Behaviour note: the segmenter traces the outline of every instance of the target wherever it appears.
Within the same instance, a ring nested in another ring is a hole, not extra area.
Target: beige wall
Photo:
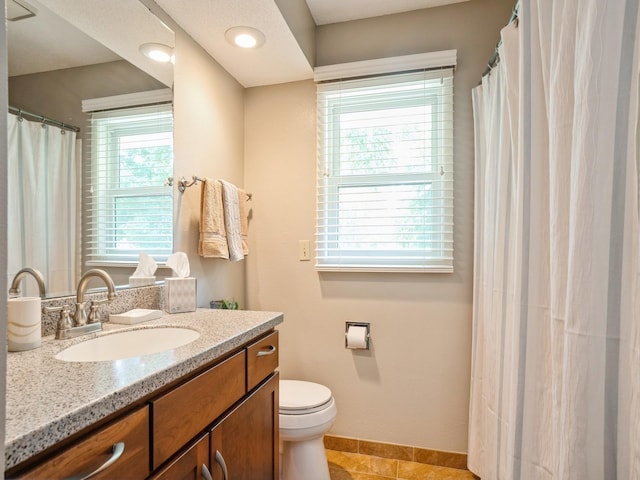
[[[396,16],[386,26],[380,18],[318,28],[318,64],[455,48],[459,57],[455,83],[456,179],[456,272],[451,275],[397,274],[317,274],[311,262],[298,262],[298,239],[313,239],[315,200],[315,86],[310,81],[244,90],[170,19],[162,18],[176,31],[175,102],[175,175],[225,178],[249,189],[254,195],[250,234],[251,252],[246,262],[235,264],[219,260],[200,259],[196,254],[199,187],[193,187],[176,200],[176,248],[189,254],[193,274],[198,277],[198,304],[205,307],[210,299],[234,296],[247,308],[284,311],[286,321],[281,327],[281,369],[283,376],[321,382],[332,388],[340,408],[334,434],[455,451],[466,451],[470,346],[472,250],[473,147],[470,89],[476,84],[497,39],[497,31],[509,14],[512,0],[476,0],[452,6]],[[344,321],[371,321],[373,340],[372,352],[354,352],[344,349]],[[0,313],[0,330],[5,315]]]
[[[244,119],[242,86],[234,79],[176,24],[158,9],[155,13],[175,31],[174,100],[174,177],[183,176],[190,180],[193,175],[201,177],[221,178],[243,186]],[[204,259],[197,255],[198,223],[200,208],[200,186],[194,186],[187,189],[184,194],[175,193],[175,251],[185,251],[189,258],[192,275],[198,278],[198,306],[208,307],[210,300],[235,297],[245,309],[245,269],[244,262],[233,263],[226,260]]]
[[[176,33],[176,63],[174,69],[174,177],[184,176],[190,180],[192,175],[226,179],[239,185],[243,184],[243,88],[187,35],[176,25],[171,25]],[[96,65],[10,78],[10,102],[19,107],[85,128],[86,116],[81,110],[81,99],[163,88],[167,87],[125,61]],[[234,297],[245,306],[244,265],[221,260],[201,259],[197,254],[200,187],[195,185],[182,194],[174,187],[174,200],[176,221],[174,250],[188,253],[193,275],[198,278],[198,305],[208,307],[210,300]],[[134,268],[120,267],[107,269],[117,284],[126,284]],[[168,269],[160,269],[157,273],[158,278],[172,274]]]
[[[289,28],[293,34],[308,62],[312,66],[316,64],[316,28],[313,17],[305,1],[295,0],[275,0],[277,5]]]
[[[248,89],[245,96],[245,184],[254,194],[254,212],[250,227],[250,254],[247,263],[247,295],[251,309],[279,310],[285,312],[285,322],[281,327],[281,369],[283,377],[321,382],[332,389],[339,408],[333,434],[452,451],[466,451],[470,361],[473,243],[473,134],[471,94],[498,39],[498,30],[509,18],[512,0],[478,0],[417,12],[326,26],[318,28],[317,58],[320,65],[386,56],[452,49],[458,50],[458,65],[455,76],[455,274],[404,274],[316,273],[312,262],[298,262],[298,240],[315,238],[315,85],[310,81]],[[369,353],[344,349],[345,321],[371,322],[373,347]]]
[[[165,88],[166,86],[128,62],[122,60],[113,62],[17,76],[9,78],[9,101],[10,105],[63,122],[80,127],[79,138],[84,138],[88,128],[87,123],[89,116],[82,112],[82,100]]]

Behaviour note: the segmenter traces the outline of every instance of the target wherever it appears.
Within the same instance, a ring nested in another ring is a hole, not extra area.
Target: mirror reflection
[[[94,226],[82,220],[94,187],[87,182],[91,177],[91,142],[90,115],[82,111],[82,100],[165,89],[172,84],[172,64],[159,64],[143,56],[138,47],[152,41],[173,47],[173,34],[137,0],[121,0],[106,2],[98,0],[9,0],[8,16],[15,16],[8,24],[9,104],[16,109],[9,116],[8,201],[8,282],[23,267],[34,267],[44,273],[48,297],[70,294],[75,291],[81,272],[94,266],[86,266],[86,255]],[[99,267],[108,270],[118,285],[126,284],[133,268],[111,268],[108,261]],[[21,286],[30,294],[37,294],[37,285],[26,282]],[[171,190],[165,187],[164,196],[171,198]],[[102,218],[109,210],[105,209],[97,213]],[[122,21],[123,14],[136,21]],[[130,166],[141,159],[128,159]],[[163,169],[172,168],[164,160]],[[135,28],[125,31],[126,25]]]

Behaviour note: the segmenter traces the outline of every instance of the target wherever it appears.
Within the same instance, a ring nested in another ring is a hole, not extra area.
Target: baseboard
[[[332,435],[324,435],[324,444],[326,449],[351,453],[355,453],[380,457],[407,461],[465,470],[467,469],[467,454],[434,450],[404,445],[376,442]]]

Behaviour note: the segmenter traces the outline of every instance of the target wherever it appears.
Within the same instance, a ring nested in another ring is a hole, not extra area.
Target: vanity
[[[69,340],[56,340],[47,336],[39,349],[9,354],[7,368],[7,415],[5,449],[6,478],[81,478],[107,465],[90,478],[152,478],[277,479],[279,474],[278,417],[278,333],[275,327],[283,321],[282,313],[199,309],[195,312],[169,315],[135,326],[105,324],[105,331],[96,335],[109,335],[124,329],[188,328],[201,333],[197,339],[181,347],[147,355],[100,362],[71,362],[54,359],[60,351],[95,335]]]

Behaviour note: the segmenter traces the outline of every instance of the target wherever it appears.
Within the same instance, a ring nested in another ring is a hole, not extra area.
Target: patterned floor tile
[[[474,480],[478,480],[472,473],[466,470],[451,468],[420,463],[379,457],[375,456],[338,451],[327,449],[326,451],[329,467],[331,480]]]

